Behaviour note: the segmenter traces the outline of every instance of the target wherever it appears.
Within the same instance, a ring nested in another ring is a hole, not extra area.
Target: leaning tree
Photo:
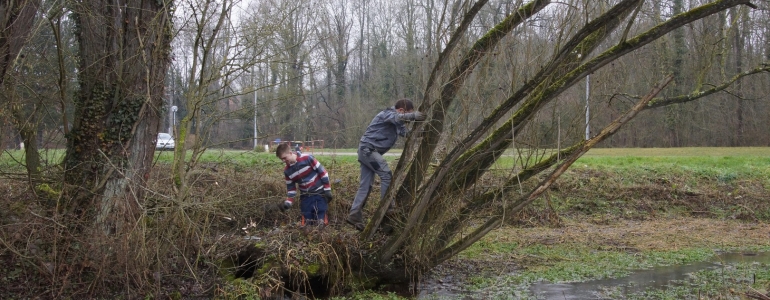
[[[747,0],[718,0],[690,9],[654,26],[644,27],[638,14],[642,7],[644,0],[620,0],[601,14],[587,21],[563,40],[544,63],[522,83],[512,82],[512,88],[504,99],[458,142],[439,147],[449,121],[456,116],[450,108],[461,98],[459,91],[464,87],[480,61],[486,58],[505,66],[503,55],[490,58],[502,40],[536,16],[565,4],[546,0],[533,0],[519,7],[472,44],[463,54],[460,45],[467,38],[471,24],[488,1],[480,0],[470,6],[440,55],[429,78],[419,110],[428,113],[428,122],[415,124],[394,173],[393,183],[360,238],[368,244],[381,242],[370,260],[376,266],[401,265],[418,272],[429,269],[445,261],[474,243],[532,202],[582,154],[625,124],[641,110],[695,100],[723,90],[742,77],[770,70],[766,64],[742,73],[710,89],[667,98],[653,98],[673,77],[661,75],[660,82],[632,108],[609,124],[595,136],[558,149],[529,164],[523,164],[513,170],[504,183],[491,187],[482,185],[480,180],[526,128],[533,124],[536,115],[563,93],[590,74],[673,31],[696,21],[740,5],[755,6]],[[385,223],[393,229],[384,239],[378,233]],[[496,204],[503,209],[489,210]],[[389,213],[389,208],[395,208],[396,213]],[[529,180],[535,184],[521,185]],[[476,221],[472,229],[469,220]],[[549,40],[558,40],[563,37],[553,37]]]

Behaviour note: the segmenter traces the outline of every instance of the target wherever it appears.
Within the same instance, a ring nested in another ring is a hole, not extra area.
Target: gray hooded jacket
[[[364,134],[360,140],[362,146],[370,146],[380,153],[386,153],[394,144],[399,136],[406,136],[407,130],[404,121],[411,121],[415,119],[414,113],[409,113],[401,114],[396,111],[395,107],[389,107],[376,115],[367,128]]]

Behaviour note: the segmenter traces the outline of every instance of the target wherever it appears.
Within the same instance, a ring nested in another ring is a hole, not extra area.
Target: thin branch
[[[508,195],[520,187],[520,183],[529,179],[537,175],[551,167],[560,161],[562,157],[567,157],[582,147],[583,142],[581,142],[561,150],[542,160],[530,167],[525,168],[509,178],[500,188],[490,191],[475,197],[461,209],[459,213],[451,217],[451,219],[438,235],[434,244],[434,249],[443,249],[450,242],[452,237],[463,227],[467,220],[477,216],[476,212],[482,211],[489,205],[504,195]]]
[[[764,72],[770,72],[770,63],[765,63],[754,69],[735,75],[729,80],[718,86],[701,92],[696,92],[686,95],[682,95],[670,98],[660,98],[651,100],[646,109],[661,107],[679,103],[684,103],[696,100],[704,97],[724,90],[735,82],[743,77]]]
[[[515,202],[513,207],[504,213],[509,216],[527,206],[544,192],[580,157],[600,142],[611,136],[625,124],[636,116],[640,111],[644,110],[648,103],[669,83],[673,80],[673,75],[668,75],[653,88],[648,95],[643,98],[632,108],[627,112],[616,119],[602,130],[599,134],[588,140],[583,143],[578,150],[569,156],[546,178],[542,181],[526,196],[521,198]],[[472,233],[456,242],[451,246],[440,251],[435,257],[434,263],[437,264],[442,262],[470,246],[502,223],[502,216],[495,216],[488,221]]]
[[[636,18],[644,3],[644,1],[642,1],[638,4],[637,8],[629,19],[629,21],[623,33],[619,43],[621,44],[625,42],[629,32]]]

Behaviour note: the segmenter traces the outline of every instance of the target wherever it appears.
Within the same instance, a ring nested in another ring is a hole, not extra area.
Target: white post
[[[590,75],[586,75],[586,94],[585,115],[586,113],[585,120],[585,138],[586,140],[590,139],[590,126],[589,121],[590,117],[589,99],[590,87]]]

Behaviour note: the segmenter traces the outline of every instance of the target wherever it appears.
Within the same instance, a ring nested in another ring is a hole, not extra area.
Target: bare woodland
[[[201,123],[194,127],[198,142],[208,147],[252,149],[255,109],[259,145],[275,140],[325,140],[328,148],[354,147],[371,116],[398,98],[407,97],[423,103],[434,65],[472,3],[436,3],[432,1],[372,1],[220,2],[174,2],[173,39],[163,98],[160,132],[168,132],[173,118],[169,106],[178,106],[176,121],[178,128],[185,117]],[[590,74],[591,84],[576,83],[559,96],[554,106],[533,121],[546,132],[538,136],[539,143],[555,145],[558,139],[581,139],[584,135],[586,87],[589,87],[590,123],[597,128],[631,105],[631,98],[669,72],[676,72],[675,85],[663,92],[666,97],[706,90],[729,80],[735,75],[755,69],[768,58],[767,23],[761,1],[755,1],[759,10],[740,5],[686,26]],[[458,138],[471,130],[512,92],[536,75],[537,68],[548,62],[568,36],[612,5],[611,1],[591,3],[550,3],[548,8],[518,25],[475,64],[474,71],[457,90],[458,100],[449,108],[454,120],[444,125]],[[762,96],[765,92],[762,78],[738,80],[737,85],[696,104],[683,104],[649,112],[650,116],[615,135],[601,146],[615,147],[738,146],[767,145],[765,108]],[[11,42],[4,62],[52,72],[33,78],[21,70],[7,74],[10,80],[36,81],[37,89],[24,99],[45,98],[44,118],[29,124],[35,126],[37,143],[48,148],[64,147],[66,130],[62,116],[60,99],[70,100],[77,87],[72,80],[59,83],[59,74],[70,80],[75,77],[74,57],[77,45],[73,12],[57,1],[40,2],[47,8],[28,0],[8,2],[26,4],[37,12],[37,16],[21,18],[27,25],[15,21],[5,32]],[[516,1],[502,1],[481,6],[463,38],[455,42],[460,53],[522,4]],[[676,13],[699,5],[698,1],[671,1],[643,4],[625,35],[629,36],[666,21]],[[5,147],[17,147],[25,135],[10,115],[6,113],[2,140]],[[203,117],[195,119],[195,97],[210,97],[197,106],[208,106]],[[25,34],[16,28],[30,29],[24,52],[17,49]],[[445,58],[448,65],[460,63],[460,54]],[[626,30],[625,26],[614,33],[616,40]],[[602,46],[607,47],[616,41],[606,41]],[[204,85],[208,92],[195,90]]]
[[[181,207],[195,200],[192,179],[199,175],[198,160],[207,149],[258,149],[274,140],[323,140],[325,148],[354,148],[372,116],[399,98],[411,98],[429,118],[413,125],[394,173],[394,183],[359,239],[379,242],[374,258],[381,266],[400,266],[416,272],[428,270],[454,256],[530,203],[582,154],[594,147],[769,146],[770,117],[770,2],[765,0],[569,1],[301,0],[183,0],[173,1],[11,0],[0,3],[0,85],[0,149],[14,149],[24,145],[26,174],[3,174],[29,183],[32,191],[50,196],[57,228],[75,237],[105,236],[100,251],[134,251],[141,260],[119,262],[125,269],[146,267],[152,259],[141,255],[154,246],[136,229],[142,218],[157,132],[171,132],[176,137],[170,199]],[[505,150],[530,154],[537,163],[522,160],[496,187],[478,184]],[[67,149],[61,163],[48,161],[47,150]],[[483,208],[505,200],[506,210],[492,214]],[[390,236],[378,236],[378,229],[386,224],[394,229]],[[537,181],[530,190],[518,195],[523,181]],[[469,220],[481,220],[473,230],[466,228]],[[385,216],[391,202],[399,213]],[[180,215],[176,225],[183,227],[188,217]],[[134,283],[151,279],[136,277]]]

